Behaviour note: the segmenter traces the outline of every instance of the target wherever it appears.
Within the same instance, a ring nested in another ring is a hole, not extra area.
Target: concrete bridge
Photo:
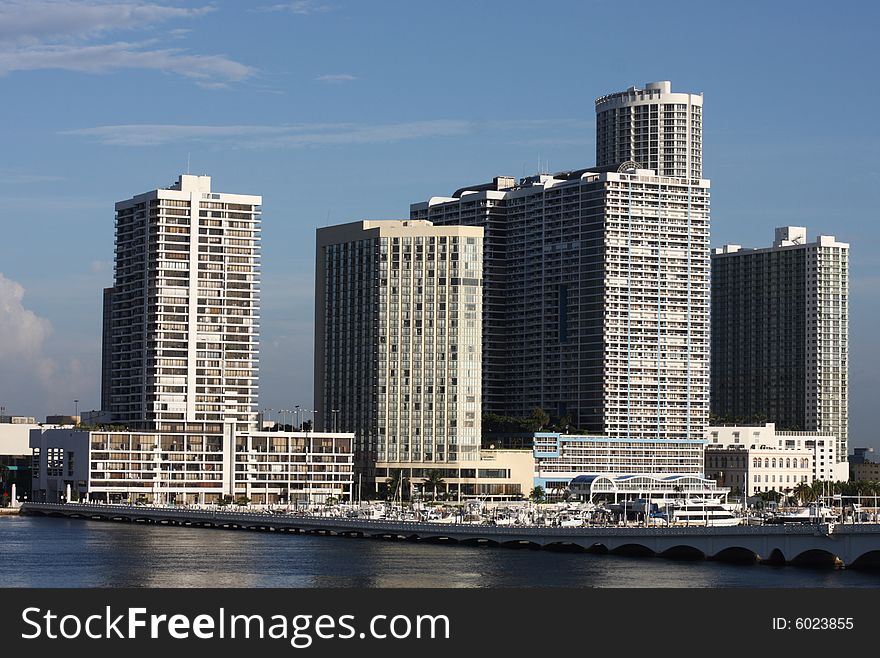
[[[442,543],[527,548],[697,560],[707,559],[735,562],[857,568],[880,568],[880,524],[792,524],[771,526],[699,527],[680,527],[662,528],[597,526],[570,528],[530,526],[501,526],[356,519],[256,512],[96,504],[58,504],[29,502],[22,505],[20,514],[164,525],[358,537],[369,537]]]

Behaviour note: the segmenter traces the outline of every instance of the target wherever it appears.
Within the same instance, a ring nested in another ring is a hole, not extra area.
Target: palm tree
[[[536,486],[531,490],[529,498],[534,502],[538,503],[542,502],[545,498],[545,492],[544,488],[540,486]]]
[[[794,489],[793,493],[801,505],[814,499],[815,495],[811,486],[805,482],[800,482]]]
[[[395,469],[389,473],[386,482],[388,493],[392,500],[397,496],[398,490],[400,491],[401,502],[408,492],[409,486],[409,479],[403,473],[403,469]]]
[[[424,482],[424,485],[426,489],[430,488],[432,492],[432,501],[436,499],[438,487],[444,486],[445,482],[439,469],[433,469],[427,472],[427,477]]]

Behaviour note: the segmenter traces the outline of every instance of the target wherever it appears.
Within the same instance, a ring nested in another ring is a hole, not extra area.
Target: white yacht
[[[724,506],[719,499],[711,499],[692,498],[685,500],[679,500],[666,505],[659,517],[665,519],[668,525],[674,525],[724,527],[736,526],[742,524],[742,518]]]
[[[794,511],[778,513],[765,520],[766,524],[807,523],[816,523],[826,521],[836,521],[838,517],[837,513],[829,507],[815,503],[810,503],[808,506]]]

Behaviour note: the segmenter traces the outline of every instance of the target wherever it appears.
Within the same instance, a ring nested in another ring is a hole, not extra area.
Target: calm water
[[[137,525],[34,517],[0,517],[0,578],[5,587],[547,587],[880,587],[880,573],[783,567],[729,565],[711,562],[683,562],[523,550],[438,545],[376,540]]]

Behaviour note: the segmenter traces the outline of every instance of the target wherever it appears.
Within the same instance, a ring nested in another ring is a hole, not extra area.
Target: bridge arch
[[[663,550],[659,555],[664,558],[676,560],[689,561],[698,561],[706,559],[706,554],[701,550],[695,547],[688,545],[677,545]]]
[[[492,539],[480,537],[475,537],[471,538],[463,539],[457,541],[462,545],[485,547],[497,547],[500,545],[498,541]],[[457,540],[449,538],[444,537],[443,539],[454,542]]]
[[[847,566],[848,568],[866,570],[880,570],[880,550],[872,550],[860,555]]]
[[[588,551],[584,547],[576,543],[568,541],[559,541],[555,542],[549,543],[543,547],[547,550],[557,552],[582,553]]]
[[[641,544],[635,543],[630,543],[624,544],[610,550],[610,554],[630,557],[653,557],[657,554],[650,548]]]
[[[542,545],[522,538],[521,540],[509,540],[503,541],[499,544],[505,548],[524,549],[540,549]]]
[[[723,549],[711,557],[713,560],[727,563],[740,564],[752,564],[760,561],[760,556],[754,550],[739,546],[732,546]]]
[[[832,552],[822,549],[809,549],[798,554],[791,560],[791,564],[802,567],[819,568],[834,568],[842,564],[840,558]]]

